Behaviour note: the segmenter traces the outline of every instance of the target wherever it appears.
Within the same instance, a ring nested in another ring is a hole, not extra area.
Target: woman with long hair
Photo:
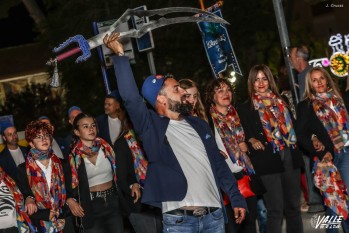
[[[190,115],[196,116],[206,121],[207,121],[207,117],[205,111],[198,88],[197,84],[193,81],[189,79],[181,79],[179,82],[180,87],[185,90],[184,101],[192,106],[191,114]]]
[[[347,188],[349,185],[349,123],[348,106],[345,105],[338,89],[328,72],[324,69],[320,67],[314,67],[307,73],[305,82],[306,84],[304,100],[298,104],[297,111],[298,118],[297,127],[299,130],[299,144],[306,150],[309,155],[316,156],[320,162],[333,162],[340,174]],[[347,222],[343,220],[342,225],[346,233],[349,232],[349,227]],[[327,229],[327,232],[338,232],[338,229]],[[329,208],[327,213],[334,215],[333,211]],[[345,208],[337,203],[337,208]]]
[[[80,226],[84,228],[85,233],[123,233],[123,221],[117,188],[116,165],[115,155],[111,146],[103,139],[97,137],[97,125],[95,119],[91,116],[82,112],[74,118],[73,127],[74,133],[77,139],[69,157],[71,176],[70,174],[71,182],[69,186],[74,198],[68,198],[69,207],[74,216],[79,217],[81,221]]]
[[[266,193],[263,196],[267,210],[267,231],[271,233],[280,233],[282,220],[285,214],[287,232],[303,233],[303,227],[300,209],[300,169],[303,165],[301,154],[297,147],[297,140],[294,128],[294,121],[290,111],[280,95],[269,67],[263,64],[253,66],[250,70],[248,78],[248,82],[249,100],[243,104],[237,109],[245,132],[249,147],[251,161],[257,174],[259,175],[266,189]]]
[[[249,176],[249,179],[253,175],[254,171],[252,164],[248,156],[248,147],[245,141],[245,134],[241,124],[239,116],[236,110],[232,104],[233,98],[232,87],[228,80],[222,78],[211,80],[206,89],[206,95],[205,102],[210,116],[208,120],[215,137],[218,147],[223,154],[226,155],[226,161],[230,169],[234,174],[237,180],[240,180]],[[244,195],[244,191],[240,190],[245,197],[249,212],[246,216],[246,219],[240,224],[236,224],[234,220],[234,214],[231,208],[226,208],[228,216],[228,223],[225,227],[225,231],[228,233],[242,232],[251,233],[256,232],[257,203],[256,194],[263,194],[263,189],[253,189],[254,192],[249,194],[251,196]],[[225,205],[229,205],[229,203],[225,203]],[[250,185],[252,184],[248,181]]]
[[[26,158],[25,163],[18,165],[18,185],[25,199],[25,208],[32,221],[36,228],[36,232],[53,232],[74,233],[74,228],[73,223],[66,204],[67,197],[65,179],[62,162],[54,153],[51,146],[52,138],[52,128],[46,123],[38,121],[32,121],[27,126],[25,132],[25,138],[31,148]]]

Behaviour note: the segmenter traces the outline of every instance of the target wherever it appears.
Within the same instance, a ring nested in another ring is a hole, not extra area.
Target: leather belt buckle
[[[206,215],[208,213],[207,208],[198,208],[193,211],[193,216],[198,217],[200,217]]]

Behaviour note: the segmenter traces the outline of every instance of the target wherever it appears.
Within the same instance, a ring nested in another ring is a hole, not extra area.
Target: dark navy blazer
[[[6,146],[0,154],[0,165],[4,170],[11,178],[16,179],[17,173],[17,167],[13,158],[7,146]],[[25,148],[27,147],[20,146],[19,147],[21,151],[24,156],[24,161],[29,149]]]
[[[123,100],[126,109],[130,117],[136,132],[142,140],[144,148],[148,158],[149,163],[147,173],[147,177],[141,202],[155,206],[160,207],[162,202],[171,201],[179,201],[183,200],[187,192],[187,180],[173,151],[165,135],[170,119],[159,115],[153,111],[148,109],[140,95],[132,73],[128,58],[123,56],[119,57],[114,56],[113,61],[118,85],[118,89]],[[224,158],[220,153],[210,129],[208,123],[199,118],[190,116],[184,118],[194,129],[199,135],[205,147],[216,183],[218,190],[221,189],[229,196],[233,207],[241,207],[247,209],[245,200],[239,192],[236,180],[227,165]],[[221,196],[221,205],[224,210],[223,200]]]

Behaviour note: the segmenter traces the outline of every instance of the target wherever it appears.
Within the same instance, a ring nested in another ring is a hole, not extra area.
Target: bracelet
[[[125,55],[124,52],[120,52],[119,51],[118,56],[124,56]]]
[[[35,198],[31,196],[27,196],[26,199],[29,198],[33,200],[34,200],[35,203]]]
[[[134,183],[133,185],[132,183],[129,187],[131,190],[133,186],[135,184],[138,185],[138,188],[142,188],[141,187],[139,183]]]
[[[72,199],[76,202],[78,203],[76,199],[75,198],[71,198]],[[66,201],[66,205],[69,206],[68,202]],[[70,198],[67,199],[68,200]]]

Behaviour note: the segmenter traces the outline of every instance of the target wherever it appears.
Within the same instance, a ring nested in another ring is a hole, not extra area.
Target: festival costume
[[[170,119],[159,115],[153,111],[147,109],[138,91],[127,57],[113,57],[113,61],[115,68],[120,94],[124,101],[126,109],[134,126],[136,133],[141,137],[147,156],[150,165],[147,171],[147,177],[141,202],[155,206],[161,207],[162,202],[171,201],[179,201],[183,199],[187,191],[187,182],[179,163],[165,136]],[[239,193],[234,176],[230,171],[224,159],[220,154],[211,132],[207,123],[198,117],[183,117],[194,129],[200,137],[205,147],[215,180],[218,189],[221,188],[229,195],[233,207],[239,207],[246,208],[246,204],[243,198]],[[222,198],[221,203],[223,208]],[[225,211],[223,211],[225,217]]]
[[[300,169],[303,165],[301,154],[296,144],[296,139],[292,116],[280,98],[269,92],[266,97],[254,95],[252,100],[245,102],[237,109],[240,117],[241,123],[244,129],[247,141],[251,138],[258,140],[265,146],[264,150],[256,150],[252,147],[251,143],[247,143],[249,148],[251,161],[257,174],[259,175],[267,191],[263,196],[266,203],[268,213],[267,228],[270,233],[281,232],[281,223],[283,218],[286,217],[286,228],[288,232],[303,232],[303,226],[300,211]],[[284,212],[286,205],[288,209]]]
[[[69,227],[64,231],[66,219],[70,215],[66,203],[66,195],[65,178],[61,162],[57,156],[53,152],[51,148],[48,152],[43,152],[36,149],[32,148],[28,154],[25,163],[19,165],[18,170],[19,174],[18,181],[19,186],[23,193],[25,198],[30,196],[35,198],[35,202],[38,208],[37,212],[30,216],[33,222],[36,226],[38,232],[67,232],[72,231],[71,227],[71,223],[69,223]],[[50,190],[48,186],[44,173],[35,161],[43,159],[51,159],[52,169]],[[54,217],[50,219],[49,217],[51,209],[56,213]],[[71,222],[71,219],[67,220]]]
[[[71,180],[71,185],[68,193],[77,200],[79,200],[81,205],[84,210],[84,216],[82,219],[82,225],[86,232],[99,232],[96,228],[100,228],[100,232],[108,232],[107,226],[115,224],[116,229],[109,229],[110,231],[121,232],[123,229],[123,225],[120,205],[118,196],[123,195],[119,191],[117,184],[117,174],[116,172],[117,166],[114,152],[110,145],[103,139],[97,137],[92,147],[88,147],[83,144],[81,140],[78,141],[74,147],[69,157]],[[103,198],[94,197],[91,201],[91,195],[88,180],[84,159],[89,157],[96,156],[101,149],[105,157],[109,161],[113,175],[113,189],[111,194]],[[108,225],[100,225],[100,215],[98,218],[93,214],[96,213],[101,214]]]
[[[214,125],[216,128],[232,161],[240,166],[244,167],[248,175],[254,173],[254,169],[250,160],[246,153],[242,152],[240,149],[239,144],[245,141],[245,135],[238,115],[234,107],[230,104],[226,115],[222,115],[214,106],[211,106],[210,111],[211,116],[213,120]]]
[[[296,135],[292,123],[291,116],[289,111],[286,107],[283,101],[270,91],[265,95],[267,96],[262,96],[255,93],[253,97],[253,102],[255,110],[258,110],[259,115],[262,122],[264,132],[266,136],[267,140],[272,146],[274,151],[283,150],[286,144],[288,147],[295,148],[296,146]]]
[[[241,124],[240,119],[235,109],[232,105],[229,106],[226,115],[221,114],[216,108],[213,104],[210,108],[211,119],[208,120],[210,124],[212,119],[213,125],[217,130],[226,150],[233,162],[238,164],[240,166],[244,167],[243,171],[234,174],[237,180],[242,180],[245,176],[248,177],[249,189],[253,193],[250,197],[245,196],[246,201],[249,211],[243,223],[238,225],[234,221],[234,215],[233,211],[227,210],[227,213],[230,220],[225,226],[226,232],[241,232],[252,233],[257,231],[255,222],[257,217],[257,199],[256,194],[263,194],[264,192],[260,179],[254,175],[255,171],[249,157],[245,153],[240,150],[239,143],[245,142],[245,134]],[[224,194],[225,205],[229,204],[229,201]],[[253,180],[254,187],[252,187],[251,176]],[[241,186],[239,183],[239,188],[241,192]]]
[[[299,121],[297,121],[297,127],[300,131],[299,138],[300,136],[299,144],[311,155],[316,155],[320,161],[322,160],[324,155],[329,152],[333,155],[333,164],[339,172],[346,187],[349,185],[349,151],[346,146],[344,146],[347,141],[348,127],[348,110],[341,99],[331,92],[330,92],[320,94],[312,95],[310,99],[306,99],[299,104],[298,109]],[[323,192],[323,196],[325,199],[325,204],[329,206],[334,211],[328,210],[328,214],[333,215],[336,213],[341,214],[334,206],[339,204],[347,198],[342,195],[330,195]],[[317,171],[316,181],[319,185],[321,179],[326,178],[323,184],[326,185],[326,179],[331,179],[332,171],[326,169],[321,172],[321,165],[319,168],[314,167]],[[320,141],[324,145],[325,149],[319,152],[314,149],[311,139],[311,134],[315,134]],[[349,226],[348,222],[341,223],[347,232],[349,230]],[[339,193],[342,191],[338,190],[336,191]],[[332,103],[332,109],[330,106]],[[337,200],[335,201],[334,196]]]

